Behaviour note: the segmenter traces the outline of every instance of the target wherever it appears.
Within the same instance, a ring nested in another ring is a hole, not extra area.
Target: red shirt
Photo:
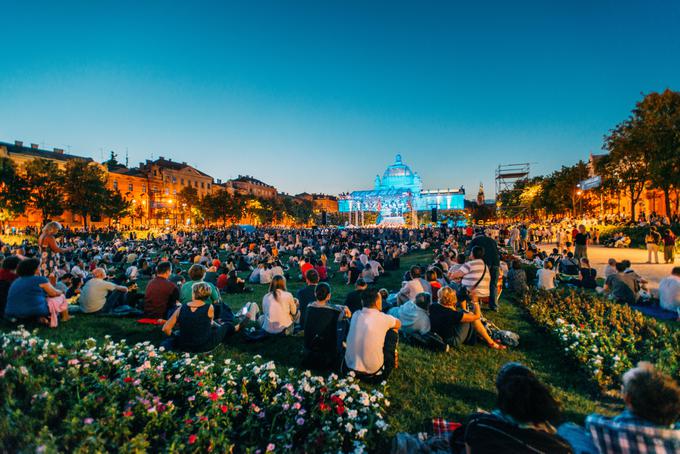
[[[144,314],[151,318],[158,318],[165,319],[170,309],[174,307],[179,298],[179,290],[177,286],[166,278],[156,277],[147,284],[144,300]]]
[[[318,272],[320,281],[321,280],[326,280],[328,276],[326,267],[321,265],[322,266],[316,266],[315,269]]]
[[[226,273],[222,273],[222,274],[218,276],[216,283],[216,287],[220,290],[223,290],[227,285],[228,277]]]
[[[309,262],[305,262],[304,265],[301,266],[301,271],[303,279],[305,279],[307,271],[308,271],[314,268]]]
[[[9,270],[4,269],[0,269],[0,281],[7,281],[11,283],[12,282],[18,277],[15,273]]]

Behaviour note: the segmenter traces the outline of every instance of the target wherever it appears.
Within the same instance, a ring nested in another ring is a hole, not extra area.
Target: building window
[[[142,193],[146,193],[146,184],[142,184]]]
[[[165,194],[168,195],[169,195],[169,188],[165,188]]]
[[[208,182],[207,187],[207,189],[210,190],[210,186],[211,186]]]
[[[153,175],[156,176],[157,176],[157,170],[154,169],[153,171]]]
[[[194,181],[194,187],[197,188],[198,188],[198,181]]]
[[[173,195],[177,195],[177,190],[175,189],[173,189]]]
[[[205,187],[204,184],[204,182],[201,182],[200,184],[202,189]]]
[[[128,192],[133,192],[133,185],[134,184],[130,183],[128,185]]]
[[[117,190],[118,188],[118,181],[116,180],[113,181],[113,186],[114,190]]]
[[[181,178],[180,181],[181,185],[184,186],[185,184],[184,178]]]
[[[176,176],[172,176],[172,183],[175,184],[177,183],[177,179]]]

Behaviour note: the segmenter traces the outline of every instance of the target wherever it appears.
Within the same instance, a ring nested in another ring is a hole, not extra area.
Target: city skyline
[[[627,116],[642,93],[680,87],[680,62],[669,57],[680,52],[680,36],[672,31],[680,16],[680,6],[669,1],[642,5],[635,2],[572,2],[557,9],[537,1],[518,5],[457,6],[441,2],[418,8],[404,3],[281,4],[264,2],[258,8],[206,3],[200,9],[173,2],[114,9],[106,4],[66,3],[7,7],[6,36],[15,37],[0,49],[0,58],[10,63],[0,74],[0,140],[38,143],[102,161],[113,149],[123,161],[127,148],[131,165],[160,156],[186,162],[221,180],[249,174],[287,193],[316,192],[334,194],[363,188],[399,154],[423,179],[427,189],[465,186],[468,198],[474,198],[481,180],[489,197],[493,195],[493,172],[498,164],[533,161],[532,174],[544,174],[599,152],[604,134]]]

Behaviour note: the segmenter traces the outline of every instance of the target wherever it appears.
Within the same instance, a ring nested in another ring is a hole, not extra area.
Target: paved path
[[[680,266],[680,258],[676,255],[676,260],[675,264],[663,264],[663,251],[659,251],[659,258],[660,264],[647,264],[647,251],[642,249],[608,248],[597,245],[590,245],[588,248],[588,256],[592,267],[596,269],[598,277],[604,277],[604,268],[607,263],[609,258],[613,258],[619,261],[627,259],[631,261],[633,269],[644,278],[648,280],[650,289],[657,290],[659,281],[670,274],[673,266]],[[543,244],[543,249],[548,251],[553,249],[554,245]]]

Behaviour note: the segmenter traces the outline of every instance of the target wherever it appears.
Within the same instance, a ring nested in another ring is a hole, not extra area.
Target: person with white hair
[[[83,313],[108,313],[117,307],[125,304],[125,295],[128,291],[127,287],[118,285],[112,282],[106,280],[106,271],[102,268],[95,268],[92,272],[93,277],[86,282],[82,289],[78,302]]]

